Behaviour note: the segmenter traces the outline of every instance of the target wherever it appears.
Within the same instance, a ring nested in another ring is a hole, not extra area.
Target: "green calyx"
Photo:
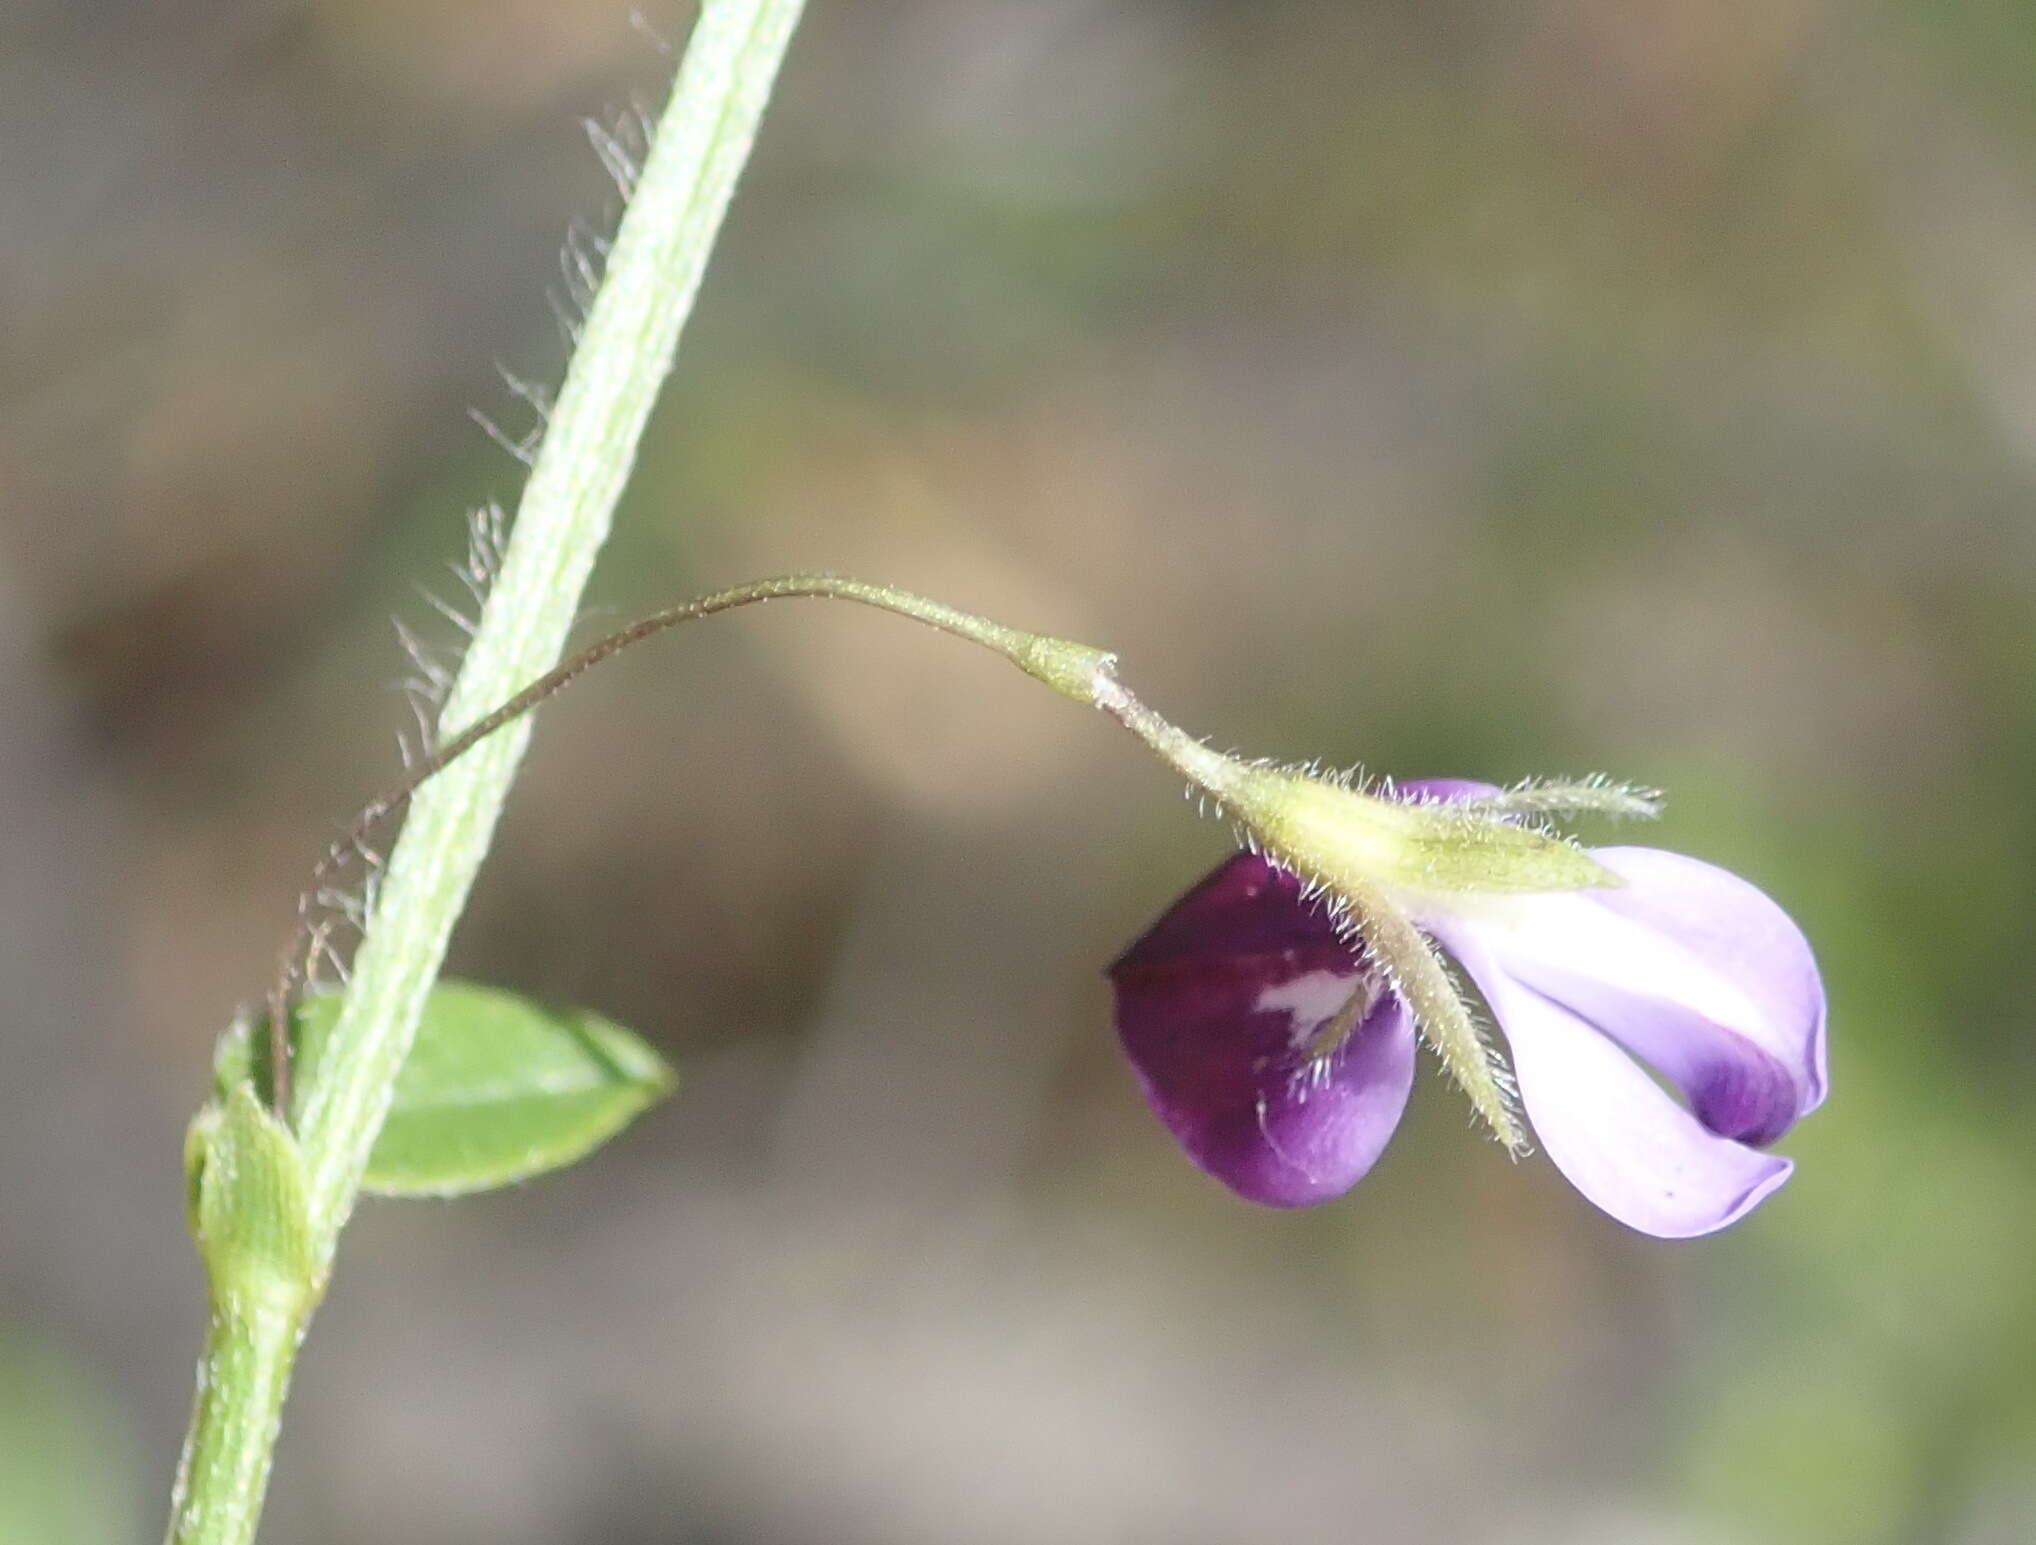
[[[1483,1034],[1431,941],[1412,920],[1418,910],[1471,898],[1513,896],[1619,886],[1621,880],[1573,843],[1517,822],[1520,812],[1504,804],[1469,801],[1444,803],[1382,798],[1314,773],[1234,762],[1224,802],[1266,854],[1330,896],[1354,941],[1362,944],[1383,980],[1405,1000],[1423,1036],[1494,1135],[1516,1156],[1527,1151],[1527,1136],[1516,1114],[1512,1079]]]
[[[1438,803],[1385,799],[1320,777],[1285,769],[1257,768],[1232,798],[1232,808],[1268,853],[1288,867],[1337,891],[1353,880],[1412,896],[1433,898],[1535,894],[1620,886],[1619,878],[1570,841],[1506,819],[1507,812],[1474,802]]]
[[[1506,804],[1469,801],[1442,803],[1382,798],[1318,775],[1289,769],[1233,763],[1240,771],[1225,802],[1266,854],[1330,896],[1353,939],[1364,946],[1381,978],[1405,1000],[1422,1035],[1492,1132],[1516,1157],[1528,1150],[1510,1076],[1483,1034],[1433,944],[1412,919],[1418,910],[1465,900],[1614,887],[1624,882],[1575,844],[1518,822],[1519,811]]]

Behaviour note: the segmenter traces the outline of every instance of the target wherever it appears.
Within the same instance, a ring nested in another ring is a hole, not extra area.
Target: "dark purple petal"
[[[1490,930],[1458,923],[1437,932],[1481,990],[1507,1036],[1526,1114],[1553,1162],[1587,1199],[1634,1229],[1665,1239],[1710,1233],[1740,1219],[1788,1178],[1791,1162],[1714,1133],[1654,1082],[1643,1068],[1589,1022],[1521,981],[1486,946]]]
[[[1398,999],[1385,994],[1334,1054],[1314,1062],[1305,1054],[1315,1033],[1345,1007],[1364,979],[1359,955],[1291,874],[1252,854],[1239,854],[1223,864],[1172,908],[1111,967],[1118,1033],[1153,1109],[1195,1163],[1249,1200],[1275,1206],[1304,1206],[1342,1194],[1370,1169],[1398,1124],[1412,1085],[1415,1044],[1412,1020]]]

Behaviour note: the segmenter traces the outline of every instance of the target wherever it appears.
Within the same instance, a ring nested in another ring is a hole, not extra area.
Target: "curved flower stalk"
[[[1404,916],[1448,952],[1479,989],[1510,1046],[1521,1105],[1548,1155],[1586,1198],[1630,1227],[1662,1238],[1707,1234],[1740,1219],[1788,1178],[1791,1162],[1763,1150],[1825,1097],[1825,1001],[1819,973],[1801,932],[1769,897],[1724,870],[1663,850],[1615,846],[1580,854],[1603,872],[1603,883],[1502,896],[1485,891],[1403,893]],[[1398,1123],[1412,1086],[1417,1015],[1380,966],[1371,938],[1288,869],[1250,852],[1229,859],[1179,901],[1111,968],[1119,1034],[1155,1111],[1196,1163],[1252,1201],[1298,1207],[1341,1195],[1372,1167]],[[1577,806],[1638,812],[1643,799],[1598,785],[1500,791],[1485,784],[1403,784],[1389,794],[1409,810],[1505,819]],[[1679,1103],[1649,1073],[1650,1068],[1683,1096]]]

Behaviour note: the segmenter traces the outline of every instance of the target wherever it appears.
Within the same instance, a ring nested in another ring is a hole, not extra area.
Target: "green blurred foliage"
[[[47,1340],[23,1335],[18,1328],[0,1334],[0,1539],[48,1545],[108,1545],[140,1537],[141,1506],[136,1483],[137,1463],[131,1433],[112,1399],[84,1370]]]

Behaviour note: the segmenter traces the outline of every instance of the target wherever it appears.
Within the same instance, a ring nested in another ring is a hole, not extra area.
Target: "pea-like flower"
[[[1825,997],[1805,938],[1775,902],[1737,876],[1689,857],[1640,846],[1570,850],[1597,868],[1598,884],[1566,876],[1548,888],[1407,882],[1381,886],[1377,905],[1424,936],[1412,946],[1372,918],[1353,918],[1350,890],[1248,852],[1229,859],[1179,901],[1111,967],[1119,1035],[1155,1112],[1197,1164],[1250,1200],[1277,1206],[1309,1205],[1344,1193],[1373,1166],[1400,1120],[1413,1082],[1417,1033],[1464,1010],[1443,1003],[1425,967],[1438,943],[1477,987],[1509,1045],[1518,1101],[1546,1153],[1587,1199],[1634,1229],[1664,1238],[1703,1235],[1742,1218],[1789,1177],[1791,1161],[1765,1150],[1825,1097]],[[1510,824],[1553,808],[1644,809],[1646,801],[1600,784],[1508,791],[1454,781],[1400,785],[1389,798],[1421,815]],[[1486,1081],[1510,1107],[1513,1087],[1496,1068]]]

